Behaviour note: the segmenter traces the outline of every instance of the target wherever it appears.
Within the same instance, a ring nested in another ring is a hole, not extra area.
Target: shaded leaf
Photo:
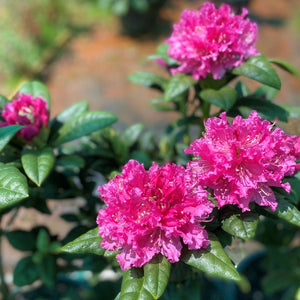
[[[14,270],[13,279],[15,284],[18,286],[22,286],[31,284],[36,280],[39,278],[39,273],[37,269],[37,265],[32,261],[32,256],[27,256],[29,257],[22,258],[17,264]]]
[[[20,125],[10,125],[12,126],[8,126],[2,127],[0,129],[0,151],[2,151],[2,150],[9,142],[20,129],[24,127]]]
[[[22,165],[27,176],[38,186],[40,186],[50,173],[54,165],[55,161],[55,157],[52,148],[48,147],[40,150],[30,149],[24,149],[21,157]]]
[[[121,139],[123,142],[127,147],[131,147],[137,140],[141,133],[144,128],[144,126],[142,123],[138,123],[129,127],[125,130],[121,136]]]
[[[176,109],[172,106],[170,105],[173,103],[166,103],[163,98],[164,97],[160,97],[151,100],[151,106],[155,109],[161,111],[173,111]]]
[[[29,232],[22,230],[13,230],[15,231],[6,232],[5,235],[11,245],[15,248],[22,251],[34,251],[36,248],[36,236],[33,232]]]
[[[261,55],[262,56],[255,56],[250,58],[240,66],[233,69],[232,73],[236,75],[242,75],[257,81],[261,83],[272,87],[279,90],[281,87],[281,83],[279,78],[275,70],[274,69],[265,57]]]

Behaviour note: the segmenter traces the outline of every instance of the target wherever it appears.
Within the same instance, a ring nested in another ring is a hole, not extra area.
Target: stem
[[[0,232],[0,289],[2,294],[3,300],[5,300],[9,299],[9,289],[5,281],[4,274],[3,264],[2,242],[3,233],[1,229]],[[1,222],[1,215],[0,217],[0,224]]]

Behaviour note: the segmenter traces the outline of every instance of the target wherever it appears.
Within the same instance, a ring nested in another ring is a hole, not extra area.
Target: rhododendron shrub
[[[2,116],[5,121],[0,123],[1,127],[12,125],[23,125],[24,127],[18,133],[18,135],[22,136],[26,141],[30,141],[39,134],[40,131],[43,126],[48,126],[48,122],[49,114],[47,103],[46,101],[38,97],[34,97],[29,94],[18,94],[16,98],[11,101],[13,102],[6,103],[4,108],[2,112]]]
[[[181,72],[187,74],[191,74],[195,80],[207,77],[210,73],[214,79],[219,79],[224,75],[226,71],[241,65],[246,59],[252,56],[258,55],[255,45],[257,37],[257,25],[246,18],[248,13],[247,9],[243,9],[241,15],[234,15],[229,5],[224,4],[218,9],[211,3],[207,2],[197,11],[184,10],[181,16],[179,23],[174,25],[172,34],[167,41],[169,45],[168,55],[179,62],[179,67],[171,69],[172,75]]]
[[[283,183],[283,178],[292,175],[299,169],[299,165],[295,161],[300,158],[299,151],[299,145],[300,137],[287,135],[279,128],[274,129],[274,125],[267,121],[261,119],[255,110],[254,110],[246,120],[239,116],[235,117],[230,125],[227,121],[225,112],[218,117],[208,119],[205,123],[205,127],[206,131],[203,137],[194,141],[185,151],[185,153],[194,155],[195,159],[188,163],[188,169],[191,173],[194,180],[207,187],[212,189],[215,198],[217,199],[219,208],[227,204],[232,204],[237,205],[244,211],[250,210],[249,203],[254,202],[261,206],[265,206],[269,207],[274,211],[277,206],[276,198],[271,187],[280,187],[290,193],[290,187],[289,183]]]
[[[194,189],[189,189],[185,183],[185,168],[172,164],[167,164],[160,167],[155,163],[146,171],[143,165],[131,159],[123,168],[122,175],[117,175],[109,182],[99,188],[99,192],[107,207],[101,210],[97,218],[99,233],[103,239],[101,245],[105,249],[114,251],[122,250],[116,257],[122,269],[125,270],[131,267],[141,267],[152,259],[155,255],[160,253],[173,263],[179,261],[183,244],[187,245],[189,249],[207,248],[209,244],[207,233],[200,222],[205,221],[212,210],[213,204],[207,198],[207,193],[199,186]]]

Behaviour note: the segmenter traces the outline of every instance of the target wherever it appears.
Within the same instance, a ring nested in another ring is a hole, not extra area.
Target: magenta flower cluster
[[[192,75],[194,79],[205,78],[211,73],[214,79],[221,79],[228,69],[229,70],[242,64],[249,57],[258,55],[255,44],[257,37],[257,25],[244,17],[249,13],[245,8],[240,15],[234,15],[229,5],[224,4],[218,9],[211,3],[207,2],[197,11],[184,10],[182,14],[179,23],[174,25],[172,34],[167,41],[169,45],[168,53],[170,57],[178,61],[179,65],[177,68],[171,69],[172,75],[179,72]]]
[[[1,127],[12,125],[23,125],[24,127],[17,134],[22,136],[26,141],[30,141],[39,134],[40,131],[43,126],[47,126],[48,124],[49,113],[46,101],[38,97],[34,98],[31,94],[18,94],[16,99],[11,102],[6,104],[2,112],[2,116],[5,121],[0,123]]]
[[[280,187],[289,192],[290,188],[289,183],[282,183],[282,179],[286,176],[291,176],[299,169],[299,165],[295,161],[300,158],[300,137],[296,136],[286,135],[281,129],[277,128],[273,130],[274,125],[267,121],[262,121],[255,110],[253,111],[248,119],[243,119],[240,115],[233,119],[231,125],[227,124],[226,113],[221,113],[220,118],[216,117],[208,119],[205,125],[206,131],[203,137],[193,142],[190,147],[184,153],[195,155],[195,159],[189,162],[187,168],[192,180],[212,190],[215,198],[218,202],[219,208],[227,204],[237,205],[244,211],[250,210],[249,203],[254,202],[261,206],[268,206],[274,211],[278,205],[274,194],[270,187]]]
[[[99,192],[107,207],[100,211],[97,220],[100,235],[103,239],[101,245],[108,250],[123,250],[116,257],[123,271],[131,267],[141,267],[155,255],[161,253],[171,262],[177,262],[181,254],[182,244],[186,244],[189,249],[195,249],[206,248],[209,244],[207,233],[199,223],[206,220],[213,208],[213,204],[207,198],[207,192],[203,190],[201,186],[191,189],[187,188],[185,181],[186,176],[184,167],[173,164],[167,164],[160,167],[154,163],[147,172],[143,165],[131,159],[124,167],[121,175],[115,176],[110,182],[99,188]]]
[[[229,204],[236,205],[243,211],[250,210],[249,203],[254,202],[261,206],[269,207],[274,211],[278,205],[271,187],[280,187],[290,192],[290,184],[282,182],[283,178],[294,174],[300,167],[295,161],[300,158],[300,136],[285,135],[280,128],[274,129],[274,124],[262,120],[254,110],[247,119],[237,116],[230,125],[226,119],[226,113],[222,113],[219,117],[214,117],[207,120],[205,126],[207,131],[202,138],[194,141],[186,151],[187,154],[193,154],[195,159],[189,162],[186,168],[173,164],[167,164],[160,167],[154,163],[147,172],[143,165],[133,160],[129,161],[124,167],[121,175],[115,176],[111,181],[99,188],[100,195],[106,204],[106,208],[101,209],[97,218],[103,248],[114,251],[120,250],[117,259],[123,270],[133,267],[141,267],[159,252],[171,262],[178,262],[184,243],[190,249],[197,249],[206,248],[209,244],[207,233],[201,224],[209,219],[214,205],[208,198],[208,190],[215,199],[219,208]]]

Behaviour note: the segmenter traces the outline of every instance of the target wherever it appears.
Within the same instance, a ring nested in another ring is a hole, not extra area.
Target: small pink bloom
[[[38,135],[41,128],[48,125],[48,120],[49,114],[46,101],[38,97],[34,98],[29,94],[18,94],[16,99],[12,100],[12,102],[6,104],[2,112],[2,116],[6,122],[1,122],[0,126],[19,125],[25,126],[17,133],[20,135],[27,141],[31,141],[34,137]]]
[[[213,190],[214,195],[218,202],[218,207],[228,204],[238,205],[244,211],[249,210],[249,202],[255,202],[261,206],[268,206],[274,211],[277,206],[277,202],[273,192],[270,187],[283,187],[288,193],[290,190],[290,184],[281,182],[284,177],[293,175],[299,168],[295,160],[299,158],[299,147],[300,137],[287,135],[279,128],[273,129],[274,125],[267,121],[262,121],[255,110],[253,111],[247,120],[238,115],[229,126],[226,119],[226,113],[222,113],[219,118],[216,117],[208,119],[205,125],[206,131],[203,137],[193,142],[190,147],[184,152],[188,154],[192,154],[197,157],[188,164],[187,168],[191,177],[190,181],[195,181]]]
[[[179,23],[174,25],[172,34],[167,41],[169,45],[168,55],[179,62],[179,67],[172,70],[173,75],[179,72],[192,75],[194,79],[205,78],[211,73],[214,79],[219,79],[225,74],[226,70],[229,70],[242,64],[249,57],[259,55],[255,47],[255,42],[257,38],[257,25],[244,17],[249,13],[244,8],[241,15],[234,15],[229,5],[224,4],[217,10],[213,3],[206,2],[199,11],[184,10]]]
[[[161,167],[154,163],[147,172],[143,165],[131,159],[124,167],[121,175],[116,175],[111,181],[99,188],[99,192],[107,207],[100,210],[97,219],[97,223],[99,227],[99,234],[103,238],[101,246],[108,250],[122,250],[116,257],[123,270],[133,267],[141,267],[155,255],[161,253],[171,262],[177,262],[181,254],[182,243],[186,244],[189,249],[195,249],[206,248],[209,244],[207,233],[200,222],[205,220],[212,211],[213,205],[207,198],[207,193],[199,186],[194,189],[186,189],[184,167],[173,164],[168,164]]]

